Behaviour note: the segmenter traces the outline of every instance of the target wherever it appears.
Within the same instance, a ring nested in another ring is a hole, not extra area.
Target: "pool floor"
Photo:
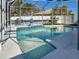
[[[39,59],[43,58],[43,57],[56,49],[56,48],[47,43],[42,40],[35,38],[31,38],[26,40],[21,41],[23,40],[19,41],[19,45],[23,53],[23,55],[24,59]]]
[[[44,57],[46,55],[55,50],[54,49],[54,48],[49,45],[50,44],[46,44],[44,45],[43,45],[37,48],[32,50],[27,53],[25,53],[23,54],[24,58],[25,59],[40,59]]]

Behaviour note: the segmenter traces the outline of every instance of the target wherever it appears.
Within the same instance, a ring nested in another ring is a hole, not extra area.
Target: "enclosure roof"
[[[72,4],[78,0],[74,0],[70,1],[69,0],[61,2],[56,0],[51,1],[43,0],[18,0],[22,2],[24,3],[20,4],[20,6],[24,6],[22,5],[26,3],[31,3],[32,4],[36,7],[42,9],[48,9],[58,6],[66,5],[67,6],[70,8],[70,7],[74,8],[74,6]],[[12,4],[14,4],[17,0],[14,0],[16,1]],[[71,2],[72,2],[72,3],[71,4]]]

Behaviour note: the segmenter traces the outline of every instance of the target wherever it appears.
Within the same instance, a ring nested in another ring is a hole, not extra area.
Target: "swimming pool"
[[[57,36],[65,32],[70,32],[68,31],[76,30],[76,27],[62,27],[64,26],[60,27],[48,28],[47,27],[39,26],[32,26],[34,27],[29,28],[31,27],[27,28],[23,27],[25,28],[18,28],[16,32],[17,32],[17,40],[25,40],[27,38],[34,38],[32,37],[38,38],[44,40],[48,39],[52,40],[53,39]]]
[[[68,31],[76,30],[76,28],[74,27],[57,27],[51,28],[40,26],[32,26],[34,27],[30,27],[24,28],[26,27],[18,28],[16,31],[17,35],[17,39],[22,52],[23,52],[23,55],[24,59],[39,59],[43,58],[43,57],[56,49],[56,47],[53,47],[55,46],[48,44],[50,43],[45,42],[46,39],[48,39],[52,40],[57,36],[65,32],[70,32]]]

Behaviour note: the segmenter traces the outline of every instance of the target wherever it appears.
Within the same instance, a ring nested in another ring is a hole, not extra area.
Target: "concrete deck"
[[[56,50],[52,52],[46,56],[41,59],[79,59],[79,51],[74,50],[70,50],[60,49],[56,49]]]
[[[54,38],[50,43],[54,45],[59,49],[63,49],[61,48],[65,49],[63,48],[67,49],[65,48],[71,48],[69,47],[74,48],[76,49],[77,47],[77,38],[78,38],[77,34],[77,30],[73,30],[75,31],[67,32],[62,34],[57,37]]]
[[[54,45],[57,49],[54,51],[43,57],[42,59],[79,59],[79,51],[77,49],[77,31],[70,31],[72,32],[65,33],[61,35],[56,38],[54,39],[56,40],[52,40],[50,43]]]
[[[8,39],[4,45],[3,45],[1,50],[0,53],[0,59],[9,59],[14,57],[22,53],[18,45],[15,43],[10,39]],[[21,59],[23,58],[21,57],[20,57]],[[19,58],[19,57],[18,56],[18,58]]]

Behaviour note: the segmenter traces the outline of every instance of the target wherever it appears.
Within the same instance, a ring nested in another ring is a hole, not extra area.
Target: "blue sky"
[[[59,5],[60,6],[63,4],[61,2],[49,2],[49,3],[46,1],[45,0],[39,0],[39,2],[36,4],[39,8],[43,8],[44,7],[44,9],[49,9],[55,7],[56,5]],[[74,13],[77,14],[78,9],[77,9],[77,2],[75,1],[74,2],[65,2],[63,3],[65,5],[68,6],[68,9],[72,10]],[[35,4],[36,3],[36,0],[24,0],[24,2],[29,2],[29,3]],[[48,4],[47,3],[48,3]],[[47,4],[47,5],[46,4]],[[46,5],[46,6],[45,5]],[[45,7],[44,6],[45,6]]]

